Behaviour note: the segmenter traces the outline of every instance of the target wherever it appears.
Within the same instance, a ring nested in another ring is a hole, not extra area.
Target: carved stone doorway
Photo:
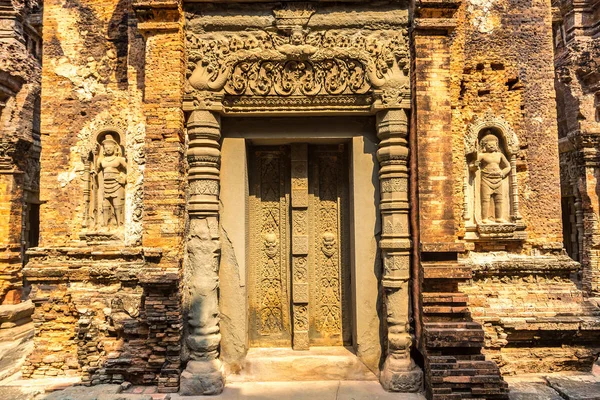
[[[249,228],[250,263],[248,272],[249,312],[249,343],[251,347],[292,347],[297,350],[304,350],[312,346],[332,346],[351,345],[352,314],[350,303],[351,279],[349,254],[348,181],[347,148],[344,144],[332,145],[309,145],[304,142],[285,146],[253,146],[249,153]]]
[[[382,262],[377,240],[381,230],[379,171],[376,155],[378,144],[373,117],[333,117],[223,118],[220,175],[220,196],[221,254],[219,268],[220,353],[228,381],[377,379],[382,357],[382,339],[380,286]],[[259,335],[256,323],[256,282],[264,275],[255,261],[260,256],[264,264],[272,259],[278,263],[276,280],[280,280],[281,295],[282,335]],[[332,313],[342,332],[329,333],[331,318],[325,322],[317,318],[319,282],[315,269],[318,265],[339,268],[336,285],[321,286],[329,299],[334,287],[339,291],[339,311]],[[257,206],[277,209],[277,228],[264,229],[262,218],[257,224]],[[322,218],[317,213],[320,208],[330,209],[335,217]],[[294,316],[303,317],[304,306],[307,312],[305,323],[295,324]],[[274,183],[261,189],[260,179]],[[306,259],[306,273],[297,271],[303,264]],[[260,175],[260,169],[270,172],[272,176]],[[337,228],[324,231],[323,226]]]

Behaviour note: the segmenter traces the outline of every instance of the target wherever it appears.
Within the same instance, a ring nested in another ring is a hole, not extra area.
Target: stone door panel
[[[289,149],[282,147],[260,147],[251,152],[249,213],[250,217],[249,232],[250,255],[249,286],[249,306],[250,330],[249,335],[250,345],[256,347],[288,347],[291,343],[290,308],[289,255],[290,242],[289,225],[290,182],[289,175]]]
[[[346,150],[343,145],[322,146],[302,144],[288,146],[251,148],[250,157],[249,243],[250,253],[249,284],[250,328],[249,336],[251,347],[291,347],[300,350],[315,346],[351,345],[349,240],[348,223],[348,172]]]

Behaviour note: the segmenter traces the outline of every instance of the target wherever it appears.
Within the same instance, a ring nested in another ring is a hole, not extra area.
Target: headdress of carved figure
[[[264,237],[264,246],[266,255],[270,258],[274,258],[277,254],[277,237],[274,233],[270,232],[265,234],[264,233],[263,239]]]
[[[106,134],[102,142],[103,145],[107,143],[112,143],[116,145],[118,144],[117,141],[115,141],[112,134]]]
[[[336,238],[334,234],[330,232],[325,232],[322,236],[322,250],[325,255],[329,258],[332,257],[335,252],[335,250]]]
[[[490,142],[495,142],[495,143],[497,146],[499,142],[497,136],[492,133],[491,134],[491,130],[487,130],[485,131],[485,135],[481,140],[481,146],[484,147]]]
[[[98,141],[105,150],[107,146],[113,148],[114,154],[111,155],[119,156],[123,155],[122,154],[121,147],[119,141],[119,134],[112,132],[110,132],[105,134],[98,137]]]

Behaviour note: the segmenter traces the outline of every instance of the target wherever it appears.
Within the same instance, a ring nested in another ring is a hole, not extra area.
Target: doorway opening
[[[352,346],[351,275],[349,249],[349,181],[347,161],[347,144],[323,145],[295,143],[287,146],[251,146],[249,153],[249,173],[250,177],[249,216],[250,262],[248,271],[249,313],[249,335],[250,347],[292,347],[298,350],[305,350],[312,346]]]
[[[221,250],[219,273],[219,299],[221,342],[220,353],[229,381],[300,380],[376,380],[379,369],[385,334],[383,309],[379,292],[382,268],[378,242],[381,231],[378,165],[376,155],[378,144],[373,117],[331,117],[223,118],[222,123],[220,204]]]

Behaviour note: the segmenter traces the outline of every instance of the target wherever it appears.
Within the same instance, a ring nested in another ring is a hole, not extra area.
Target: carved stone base
[[[481,238],[509,238],[513,237],[515,230],[516,232],[517,225],[513,223],[501,223],[497,224],[478,224],[478,231]]]
[[[383,388],[386,390],[394,392],[419,392],[423,390],[423,372],[412,360],[400,359],[396,359],[388,357],[385,362],[380,375],[380,382]]]
[[[112,231],[106,230],[100,230],[102,231],[85,232],[80,234],[80,239],[85,241],[89,244],[110,244],[114,242],[122,242],[123,238],[122,230],[116,230]]]
[[[222,393],[225,382],[221,360],[215,359],[208,361],[189,361],[186,368],[181,375],[180,382],[180,395],[214,395]]]

